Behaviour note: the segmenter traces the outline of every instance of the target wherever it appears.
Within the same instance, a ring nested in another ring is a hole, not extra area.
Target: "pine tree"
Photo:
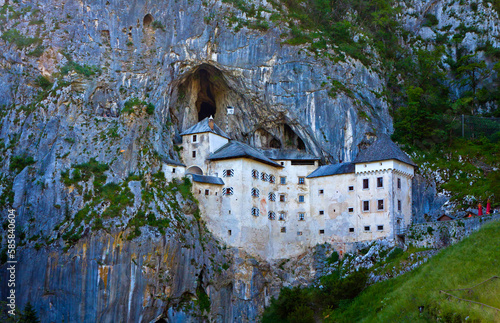
[[[22,314],[19,321],[21,323],[40,323],[40,320],[38,319],[36,311],[30,302],[29,301],[26,305]]]

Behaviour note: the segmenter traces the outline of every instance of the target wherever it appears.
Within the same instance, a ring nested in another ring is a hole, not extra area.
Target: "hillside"
[[[434,321],[439,318],[442,322],[459,322],[467,320],[474,322],[498,322],[500,318],[500,312],[463,301],[449,300],[440,290],[469,288],[494,276],[500,276],[500,260],[499,256],[500,244],[500,222],[497,221],[487,225],[462,241],[441,251],[428,262],[417,269],[411,272],[396,278],[372,285],[364,291],[350,303],[335,310],[324,314],[325,322],[419,322]],[[500,309],[500,279],[495,279],[473,289],[471,293],[464,291],[450,291],[451,294],[495,307]],[[423,314],[419,313],[419,306],[424,306]]]

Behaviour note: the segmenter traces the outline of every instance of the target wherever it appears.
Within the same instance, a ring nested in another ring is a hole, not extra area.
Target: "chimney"
[[[211,130],[214,130],[214,123],[213,116],[210,116],[208,123],[209,126]]]

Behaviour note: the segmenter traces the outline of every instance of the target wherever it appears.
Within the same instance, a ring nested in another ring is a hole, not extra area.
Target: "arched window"
[[[259,215],[259,209],[255,207],[253,207],[251,211],[252,216],[258,217]]]
[[[253,169],[252,172],[252,177],[256,179],[260,178],[259,177],[259,172],[257,170]]]
[[[271,220],[275,220],[276,215],[275,212],[271,211],[269,211],[268,214],[268,219]]]
[[[261,175],[261,180],[264,181],[269,181],[269,175],[264,172],[262,172]]]
[[[228,188],[223,188],[223,196],[228,196],[233,195],[233,188],[231,187],[226,187]]]
[[[272,192],[271,191],[268,195],[269,202],[270,201],[274,201],[272,202],[276,201],[276,194]]]
[[[273,175],[269,175],[269,182],[271,183],[275,183],[275,176]]]
[[[259,189],[255,188],[252,188],[251,191],[251,196],[254,197],[259,197]]]

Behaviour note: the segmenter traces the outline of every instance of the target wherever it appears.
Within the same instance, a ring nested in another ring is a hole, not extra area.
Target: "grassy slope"
[[[493,276],[500,276],[500,222],[497,221],[484,226],[481,230],[473,234],[459,243],[444,250],[416,270],[400,277],[376,284],[368,288],[347,306],[326,314],[326,322],[421,322],[434,320],[439,316],[446,322],[462,322],[469,315],[469,321],[474,319],[484,322],[500,322],[500,312],[485,308],[465,302],[449,300],[438,290],[464,288],[473,286]],[[500,278],[474,289],[471,295],[459,291],[451,293],[460,297],[475,300],[495,307],[500,309]],[[425,306],[424,313],[420,314],[418,309],[421,305]]]

